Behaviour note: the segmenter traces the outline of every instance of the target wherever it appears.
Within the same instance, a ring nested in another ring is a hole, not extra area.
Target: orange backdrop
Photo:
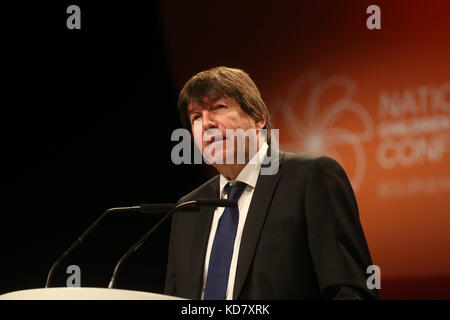
[[[360,210],[360,215],[374,263],[381,267],[382,285],[403,278],[405,288],[417,287],[418,280],[425,282],[414,297],[450,297],[449,287],[450,271],[450,21],[450,1],[294,1],[268,4],[233,2],[214,7],[209,2],[178,4],[164,3],[162,8],[168,52],[178,88],[194,73],[213,66],[224,65],[243,68],[253,77],[273,115],[274,128],[280,128],[280,145],[287,151],[308,151],[328,155],[339,161],[348,173],[354,187]],[[366,26],[366,7],[375,3],[381,8],[381,30],[368,30]],[[385,297],[402,298],[392,286]],[[432,285],[427,279],[438,279],[437,284]]]

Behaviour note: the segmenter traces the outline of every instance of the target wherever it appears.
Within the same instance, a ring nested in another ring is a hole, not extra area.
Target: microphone
[[[222,199],[197,199],[190,202],[183,206],[178,206],[176,210],[178,212],[199,211],[200,206],[232,207],[237,204],[234,200]],[[158,204],[141,204],[139,208],[139,212],[146,214],[161,213],[165,213],[171,210],[178,205],[175,203],[162,203]]]
[[[55,262],[52,266],[47,276],[45,288],[48,288],[53,276],[54,272],[59,264],[79,245],[84,241],[86,237],[90,234],[103,219],[110,214],[126,212],[135,212],[143,214],[168,213],[166,211],[172,210],[178,205],[175,203],[161,203],[157,204],[142,204],[138,206],[120,207],[110,208],[106,210],[90,225],[86,231],[80,235],[77,239]],[[199,211],[199,206],[214,200],[202,199],[192,201],[190,204],[182,207],[176,208],[176,211]],[[219,200],[222,201],[233,201],[231,200]],[[219,203],[217,206],[221,206]]]
[[[148,239],[153,232],[159,228],[162,223],[168,219],[174,212],[182,209],[183,208],[195,205],[198,209],[201,206],[224,207],[232,207],[237,206],[237,200],[221,199],[199,199],[197,200],[193,200],[180,203],[175,206],[155,225],[137,242],[126,252],[122,256],[117,263],[110,281],[108,288],[114,288],[116,279],[121,266],[128,257],[139,249],[144,242]]]
[[[52,278],[53,274],[57,267],[65,257],[69,255],[77,246],[81,244],[84,240],[96,227],[105,217],[113,213],[130,212],[136,212],[144,214],[165,213],[175,207],[177,203],[159,203],[155,204],[141,204],[140,206],[120,207],[112,208],[108,209],[94,221],[82,235],[78,237],[76,241],[58,258],[51,268],[47,276],[45,288],[48,288]],[[180,210],[191,211],[198,211],[200,207],[194,206],[189,207],[184,207]]]
[[[48,288],[56,268],[66,256],[67,256],[80,244],[84,241],[84,240],[95,228],[106,216],[112,213],[125,212],[136,211],[140,211],[140,206],[133,206],[129,207],[123,207],[111,208],[104,211],[102,215],[101,215],[90,225],[86,231],[78,237],[76,241],[72,243],[72,244],[55,262],[52,266],[47,276],[46,285],[45,283],[45,288]]]
[[[144,214],[149,214],[166,213],[174,208],[178,204],[174,203],[160,203],[156,204],[141,204],[139,207],[139,213]],[[194,204],[188,206],[179,208],[177,211],[199,211],[199,207]]]

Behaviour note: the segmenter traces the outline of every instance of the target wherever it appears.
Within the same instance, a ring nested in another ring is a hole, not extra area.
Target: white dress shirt
[[[226,300],[233,300],[233,292],[236,273],[238,256],[242,234],[246,219],[250,204],[259,175],[262,162],[267,153],[268,147],[267,143],[264,143],[254,157],[249,161],[236,178],[236,179],[232,181],[220,174],[220,182],[219,197],[223,199],[228,198],[224,188],[227,183],[233,184],[239,181],[247,184],[241,196],[238,201],[239,215],[239,219],[230,268],[227,288],[226,293]],[[203,300],[211,252],[219,220],[225,209],[224,207],[217,207],[214,214],[206,253],[202,291],[201,296]]]

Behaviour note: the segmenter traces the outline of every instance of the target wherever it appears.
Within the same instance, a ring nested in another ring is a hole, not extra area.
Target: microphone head
[[[163,213],[167,213],[171,210],[175,208],[177,205],[176,203],[159,203],[155,204],[142,204],[138,207],[140,208],[140,213],[148,214]],[[184,212],[199,211],[199,206],[194,203],[188,205],[180,207],[175,210],[178,212]]]
[[[236,200],[226,199],[197,199],[197,205],[202,206],[224,207],[233,207],[237,206],[237,202]]]
[[[180,204],[172,203],[143,204],[139,206],[131,208],[136,208],[140,213],[149,214],[162,213],[166,213],[173,209],[178,212],[186,212],[199,211],[201,206],[218,207],[232,207],[237,206],[237,201],[233,200],[223,199],[197,199],[195,200],[191,200]]]

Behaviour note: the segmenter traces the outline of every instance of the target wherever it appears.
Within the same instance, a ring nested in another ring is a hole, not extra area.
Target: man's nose
[[[216,128],[216,122],[214,116],[209,110],[204,110],[202,113],[202,126],[205,131],[212,128]]]

